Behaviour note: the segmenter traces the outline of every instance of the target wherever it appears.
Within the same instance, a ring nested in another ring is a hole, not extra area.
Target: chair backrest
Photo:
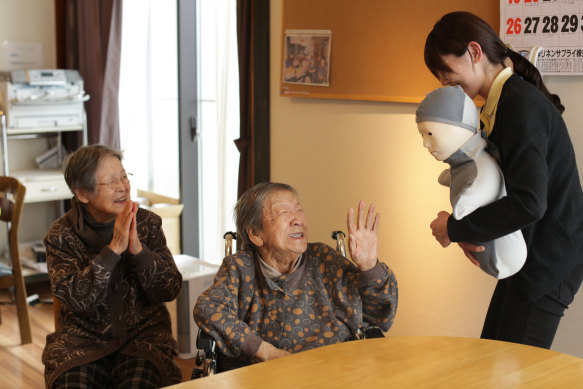
[[[0,176],[0,207],[1,211],[0,216],[0,220],[4,221],[9,223],[8,233],[9,237],[10,256],[12,260],[19,260],[18,249],[18,232],[26,191],[26,187],[15,178],[7,176]]]
[[[332,231],[331,235],[332,239],[336,240],[336,249],[342,256],[346,257],[346,252],[345,235],[343,231],[337,230],[336,231]],[[225,244],[225,257],[232,255],[233,249],[233,240],[236,240],[236,232],[229,231],[224,234]]]
[[[8,231],[11,268],[0,277],[0,288],[14,287],[14,291],[21,341],[22,344],[32,343],[32,337],[26,290],[19,253],[19,245],[18,232],[26,191],[26,187],[13,177],[4,176],[0,176],[0,220],[4,221],[8,223]]]

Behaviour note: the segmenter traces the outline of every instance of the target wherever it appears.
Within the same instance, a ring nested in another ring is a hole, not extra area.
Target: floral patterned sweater
[[[257,351],[262,340],[270,343],[276,347],[292,353],[349,340],[360,329],[374,324],[386,331],[391,327],[396,312],[398,297],[397,281],[393,273],[386,264],[379,262],[370,270],[362,272],[350,261],[325,244],[311,242],[302,257],[302,262],[297,269],[274,280],[264,277],[260,269],[258,256],[251,251],[241,251],[225,258],[211,287],[199,296],[193,312],[196,323],[214,338],[228,365],[238,366],[250,363]]]
[[[71,368],[94,361],[115,352],[142,357],[152,362],[160,373],[163,386],[181,382],[181,371],[174,361],[176,354],[176,343],[171,332],[170,314],[163,303],[175,299],[182,288],[182,277],[166,244],[160,217],[144,209],[139,209],[137,215],[137,231],[144,250],[135,257],[126,252],[120,256],[113,252],[97,233],[87,225],[83,216],[83,205],[73,199],[71,209],[51,226],[44,240],[47,252],[48,273],[54,296],[62,303],[58,318],[58,330],[48,335],[42,358],[45,368],[45,386],[51,388],[56,378]]]

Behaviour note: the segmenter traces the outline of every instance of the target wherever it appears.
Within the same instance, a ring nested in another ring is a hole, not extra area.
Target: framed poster
[[[285,39],[283,71],[283,83],[312,85],[317,86],[329,86],[330,58],[331,34],[331,30],[285,30]]]

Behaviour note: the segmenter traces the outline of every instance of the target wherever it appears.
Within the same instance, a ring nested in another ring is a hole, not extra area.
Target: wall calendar
[[[563,75],[583,75],[583,0],[500,0],[500,36],[504,42],[531,59],[542,74]]]

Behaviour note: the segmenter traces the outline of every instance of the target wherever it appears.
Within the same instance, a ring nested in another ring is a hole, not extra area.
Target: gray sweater
[[[276,347],[293,353],[347,340],[360,329],[375,325],[386,331],[391,327],[396,312],[398,297],[397,281],[393,273],[386,264],[380,262],[372,269],[362,272],[350,261],[325,244],[319,243],[310,243],[299,267],[294,271],[273,280],[264,277],[260,270],[259,259],[252,251],[242,251],[225,258],[215,278],[214,284],[200,296],[194,309],[194,318],[199,326],[217,340],[218,347],[227,358],[238,359],[238,365],[249,363],[257,351],[262,340],[270,343]]]

